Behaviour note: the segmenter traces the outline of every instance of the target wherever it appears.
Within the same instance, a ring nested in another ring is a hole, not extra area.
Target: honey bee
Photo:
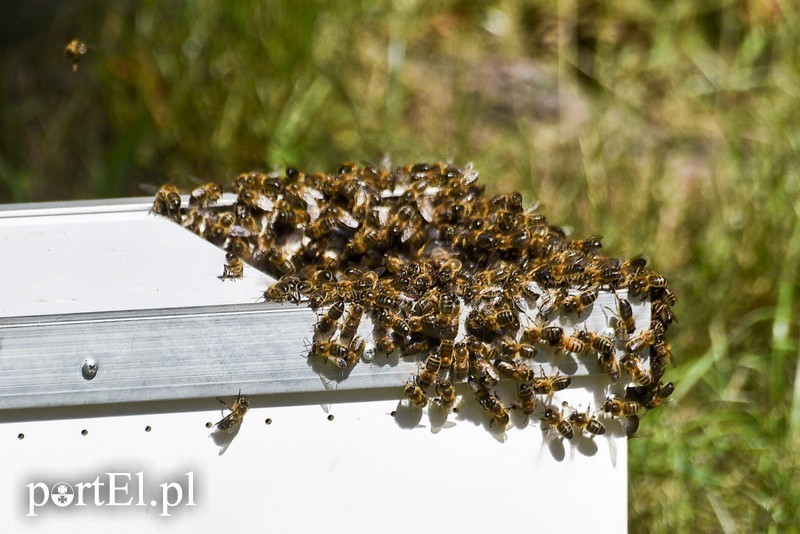
[[[359,336],[356,336],[351,339],[349,344],[346,346],[347,352],[345,359],[347,366],[351,367],[357,364],[364,352],[366,344],[363,338]]]
[[[339,300],[327,311],[316,325],[315,329],[318,333],[323,334],[330,332],[334,329],[344,312],[345,306],[344,301]]]
[[[529,416],[534,411],[537,404],[533,389],[529,383],[525,382],[520,382],[518,386],[518,398],[519,400],[512,403],[512,408],[517,409]]]
[[[234,433],[241,423],[250,406],[250,402],[248,398],[241,395],[241,391],[240,389],[235,402],[230,408],[221,398],[216,398],[231,412],[215,424],[217,430],[229,433]]]
[[[273,268],[282,276],[290,275],[296,271],[296,268],[290,256],[284,253],[276,247],[272,247],[267,253],[266,258]]]
[[[469,351],[463,342],[457,342],[454,347],[454,359],[453,372],[456,378],[463,379],[468,375],[470,363],[469,356]]]
[[[181,198],[177,188],[173,185],[163,185],[156,194],[153,206],[151,208],[150,213],[155,213],[171,219],[176,222],[180,222],[180,216],[179,212],[181,205]]]
[[[341,332],[341,337],[345,339],[351,339],[356,333],[364,313],[364,307],[359,304],[352,304],[350,307]]]
[[[536,356],[537,352],[536,348],[532,345],[527,343],[518,343],[513,340],[500,340],[500,350],[502,354],[510,356],[518,355],[525,359],[532,359]]]
[[[438,396],[436,400],[442,407],[447,408],[452,407],[456,400],[456,393],[455,388],[450,380],[442,378],[438,378],[435,383],[436,392]]]
[[[509,419],[509,414],[499,398],[495,394],[491,393],[486,384],[478,378],[470,376],[468,380],[468,383],[476,398],[484,409],[491,414],[492,418],[490,425],[496,421],[502,426],[508,425]]]
[[[314,356],[321,357],[326,363],[329,362],[342,369],[346,368],[348,365],[347,356],[349,355],[348,348],[335,342],[314,341],[311,347],[310,354]]]
[[[462,268],[462,261],[452,258],[442,264],[437,274],[438,283],[445,285],[453,281]]]
[[[620,365],[613,351],[611,352],[598,352],[598,360],[611,380],[616,383],[619,379],[620,373]]]
[[[440,295],[438,303],[440,312],[445,315],[457,315],[459,312],[459,302],[457,296],[449,292],[445,292]]]
[[[594,303],[600,293],[597,288],[589,290],[585,290],[577,295],[568,296],[564,301],[562,305],[565,312],[578,315]]]
[[[223,267],[223,273],[220,278],[223,280],[235,280],[243,278],[244,265],[241,259],[233,252],[226,252],[226,263]]]
[[[617,335],[621,340],[626,341],[636,328],[632,308],[628,300],[617,297],[619,323],[617,326]]]
[[[629,284],[630,294],[633,296],[639,296],[647,294],[656,289],[666,288],[667,284],[666,278],[660,275],[654,273],[644,274],[643,273],[629,279]]]
[[[557,372],[555,376],[550,377],[546,376],[541,366],[540,369],[541,377],[533,380],[533,389],[535,393],[539,394],[552,396],[556,392],[567,388],[571,383],[571,378],[566,376],[562,376]]]
[[[621,361],[622,365],[630,375],[635,384],[645,387],[650,386],[654,381],[653,376],[647,371],[643,369],[638,358],[632,354],[626,354]]]
[[[428,388],[436,379],[438,373],[441,367],[441,358],[435,353],[429,355],[426,359],[423,367],[421,368],[417,377],[417,384],[424,389]]]
[[[209,182],[193,190],[190,195],[189,204],[190,206],[205,207],[212,205],[222,197],[223,191],[222,187],[214,183]]]
[[[470,358],[469,365],[469,370],[471,374],[479,378],[487,385],[491,387],[497,384],[500,380],[500,376],[496,368],[488,360],[481,357]]]
[[[580,412],[575,410],[570,415],[568,419],[571,424],[581,433],[585,431],[593,435],[601,435],[605,433],[606,429],[588,409],[586,412]],[[563,406],[567,406],[565,402]]]
[[[535,379],[535,375],[534,371],[522,363],[517,362],[507,357],[498,357],[494,362],[494,366],[498,373],[514,379],[519,382],[531,382]]]
[[[89,46],[84,42],[78,39],[73,39],[65,46],[64,55],[72,64],[72,68],[73,72],[76,72],[78,68],[78,64],[82,58],[89,50]]]
[[[642,407],[638,402],[629,400],[623,400],[615,395],[610,395],[605,401],[603,407],[603,411],[615,417],[622,417],[637,415]]]
[[[455,342],[453,338],[443,338],[440,344],[439,351],[439,355],[441,362],[441,368],[446,369],[450,368],[453,363],[453,357],[455,345]]]
[[[546,409],[544,416],[541,420],[549,425],[550,428],[554,428],[565,438],[571,440],[574,436],[573,428],[563,416],[563,414],[557,409],[551,407]]]
[[[388,355],[395,350],[396,346],[392,337],[385,333],[384,335],[376,337],[375,342],[375,347],[376,351]]]
[[[570,336],[562,336],[560,341],[557,346],[565,352],[577,353],[576,354],[585,352],[587,348],[586,344],[580,340],[576,333]]]
[[[413,376],[407,382],[404,388],[404,393],[414,405],[420,408],[425,407],[428,403],[428,399],[423,390],[417,383]]]
[[[587,330],[581,330],[576,333],[577,337],[582,341],[590,346],[594,350],[601,354],[613,354],[614,350],[614,345],[613,341],[610,337],[601,335],[595,332]]]
[[[648,329],[638,336],[629,340],[625,346],[626,353],[637,353],[655,344],[662,334],[656,330]]]

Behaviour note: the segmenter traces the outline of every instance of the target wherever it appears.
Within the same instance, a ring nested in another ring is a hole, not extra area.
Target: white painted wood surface
[[[507,430],[494,428],[463,384],[458,391],[466,398],[458,412],[445,418],[434,406],[421,411],[406,406],[399,386],[348,390],[346,383],[322,382],[319,391],[273,394],[257,386],[241,430],[226,442],[205,427],[225,415],[212,395],[174,400],[72,406],[66,397],[61,407],[0,410],[0,441],[5,452],[0,463],[0,513],[7,532],[214,532],[402,532],[428,530],[447,532],[489,532],[493,531],[622,532],[627,526],[627,449],[623,431],[612,419],[602,419],[610,431],[604,436],[564,441],[552,433],[543,433],[538,421],[514,416]],[[0,306],[0,363],[3,355],[3,329],[25,317],[33,321],[45,315],[253,303],[269,283],[267,277],[248,267],[242,282],[219,282],[225,253],[165,220],[147,214],[147,202],[114,204],[30,206],[0,212],[0,244],[10,260],[0,265],[4,288]],[[144,506],[104,506],[42,506],[29,518],[29,484],[40,483],[108,481],[107,472],[132,473],[127,494],[117,500],[137,499],[136,472],[142,472],[146,497]],[[598,406],[607,394],[604,375],[580,376],[553,401],[557,406],[565,400],[575,407]],[[163,518],[159,484],[184,480],[192,473],[195,506],[178,505]],[[219,385],[229,405],[237,392],[231,383]],[[594,313],[607,319],[597,305]],[[568,359],[551,365],[570,365]]]

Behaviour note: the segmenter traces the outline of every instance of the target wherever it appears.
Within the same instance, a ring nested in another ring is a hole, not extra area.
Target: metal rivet
[[[87,358],[83,364],[81,369],[82,375],[84,379],[89,380],[93,379],[97,374],[99,366],[97,362],[92,358]]]

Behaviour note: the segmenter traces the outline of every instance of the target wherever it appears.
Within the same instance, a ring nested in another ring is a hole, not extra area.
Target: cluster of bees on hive
[[[600,237],[571,241],[559,227],[551,226],[535,207],[525,209],[520,193],[487,196],[475,170],[446,164],[412,164],[394,169],[347,163],[332,173],[306,173],[291,167],[283,173],[250,172],[239,175],[234,184],[235,202],[219,205],[224,189],[213,182],[193,190],[186,208],[176,187],[167,185],[158,190],[152,209],[227,251],[222,280],[242,278],[244,261],[278,280],[263,293],[266,300],[307,304],[319,314],[307,355],[346,372],[360,362],[368,345],[376,354],[395,354],[418,359],[418,370],[403,387],[408,405],[421,408],[431,404],[450,410],[457,404],[456,384],[465,381],[491,424],[506,428],[511,411],[538,416],[546,430],[567,439],[584,433],[590,437],[605,433],[604,419],[619,419],[630,438],[637,431],[640,414],[661,405],[673,391],[673,383],[661,380],[672,353],[664,335],[672,322],[675,297],[664,278],[647,267],[645,259],[622,260],[602,255]],[[535,360],[556,351],[603,368],[611,392],[596,412],[554,402],[552,395],[571,386],[572,378],[554,371],[548,376]],[[590,330],[582,320],[590,314],[601,293],[613,295],[613,306],[603,306],[607,328]],[[631,303],[650,302],[650,324],[637,324]],[[513,380],[516,385],[515,399],[503,401],[496,386]],[[357,335],[364,317],[372,322],[371,336]]]

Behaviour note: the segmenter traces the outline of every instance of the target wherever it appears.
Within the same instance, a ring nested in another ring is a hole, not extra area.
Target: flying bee
[[[575,409],[568,419],[571,424],[581,433],[585,430],[587,432],[593,435],[600,435],[604,434],[606,430],[604,426],[597,420],[596,416],[591,413],[590,408],[585,412],[580,412]],[[567,406],[565,402],[563,406]]]
[[[518,401],[512,402],[512,408],[517,409],[529,416],[534,411],[537,404],[533,389],[529,383],[525,382],[520,382],[518,386]]]
[[[456,392],[454,386],[450,380],[442,378],[438,378],[435,383],[435,389],[438,396],[436,400],[443,408],[448,408],[453,406],[456,400]]]
[[[364,307],[359,304],[352,304],[350,307],[341,332],[341,338],[346,339],[351,339],[356,333],[361,321],[364,311]]]
[[[226,252],[226,265],[223,266],[223,273],[220,278],[223,280],[235,280],[243,278],[244,265],[241,259],[233,252]]]
[[[222,399],[216,398],[231,412],[215,424],[217,430],[226,432],[230,434],[235,432],[242,422],[245,415],[249,409],[250,405],[250,400],[246,397],[241,395],[241,391],[240,389],[235,402],[230,408]]]
[[[641,409],[641,404],[635,401],[621,399],[615,395],[610,395],[605,401],[603,407],[603,411],[615,417],[622,417],[637,415]]]
[[[348,364],[347,358],[348,354],[348,348],[338,343],[334,342],[314,341],[311,347],[310,354],[314,356],[321,357],[326,363],[329,362],[342,369],[346,368]]]
[[[190,206],[205,207],[212,205],[222,197],[223,191],[222,187],[214,183],[209,182],[193,190],[190,195],[189,204]]]
[[[428,404],[428,399],[423,390],[417,383],[413,376],[407,382],[404,388],[404,393],[416,407],[422,408]]]
[[[571,440],[574,436],[573,428],[563,416],[562,412],[557,409],[551,407],[546,409],[544,416],[541,420],[549,425],[550,428],[554,428],[565,438]]]
[[[432,353],[426,359],[424,365],[420,370],[417,376],[417,384],[424,389],[428,388],[436,379],[438,373],[441,367],[441,359],[438,354]]]
[[[595,302],[599,294],[598,288],[593,288],[595,289],[586,290],[576,295],[571,295],[566,298],[563,303],[562,306],[565,312],[578,315]]]
[[[539,394],[552,396],[556,392],[567,388],[571,383],[571,378],[567,376],[561,376],[558,371],[555,376],[550,377],[546,376],[541,365],[540,368],[541,378],[535,378],[533,382],[533,388],[535,393]]]
[[[345,306],[344,301],[339,300],[327,311],[316,325],[315,328],[316,332],[320,334],[325,334],[330,332],[334,329],[344,312]]]
[[[73,39],[65,46],[64,55],[72,64],[72,68],[73,72],[76,72],[78,68],[78,64],[82,58],[89,50],[89,46],[84,42],[78,39]]]
[[[180,216],[179,212],[181,205],[181,198],[177,188],[173,185],[163,185],[158,190],[155,196],[154,204],[151,208],[150,213],[155,213],[171,219],[176,222],[180,222]]]
[[[647,387],[653,384],[654,380],[652,375],[642,367],[641,363],[638,357],[637,357],[632,354],[626,354],[621,360],[622,365],[630,375],[633,381],[638,385],[645,387]]]

